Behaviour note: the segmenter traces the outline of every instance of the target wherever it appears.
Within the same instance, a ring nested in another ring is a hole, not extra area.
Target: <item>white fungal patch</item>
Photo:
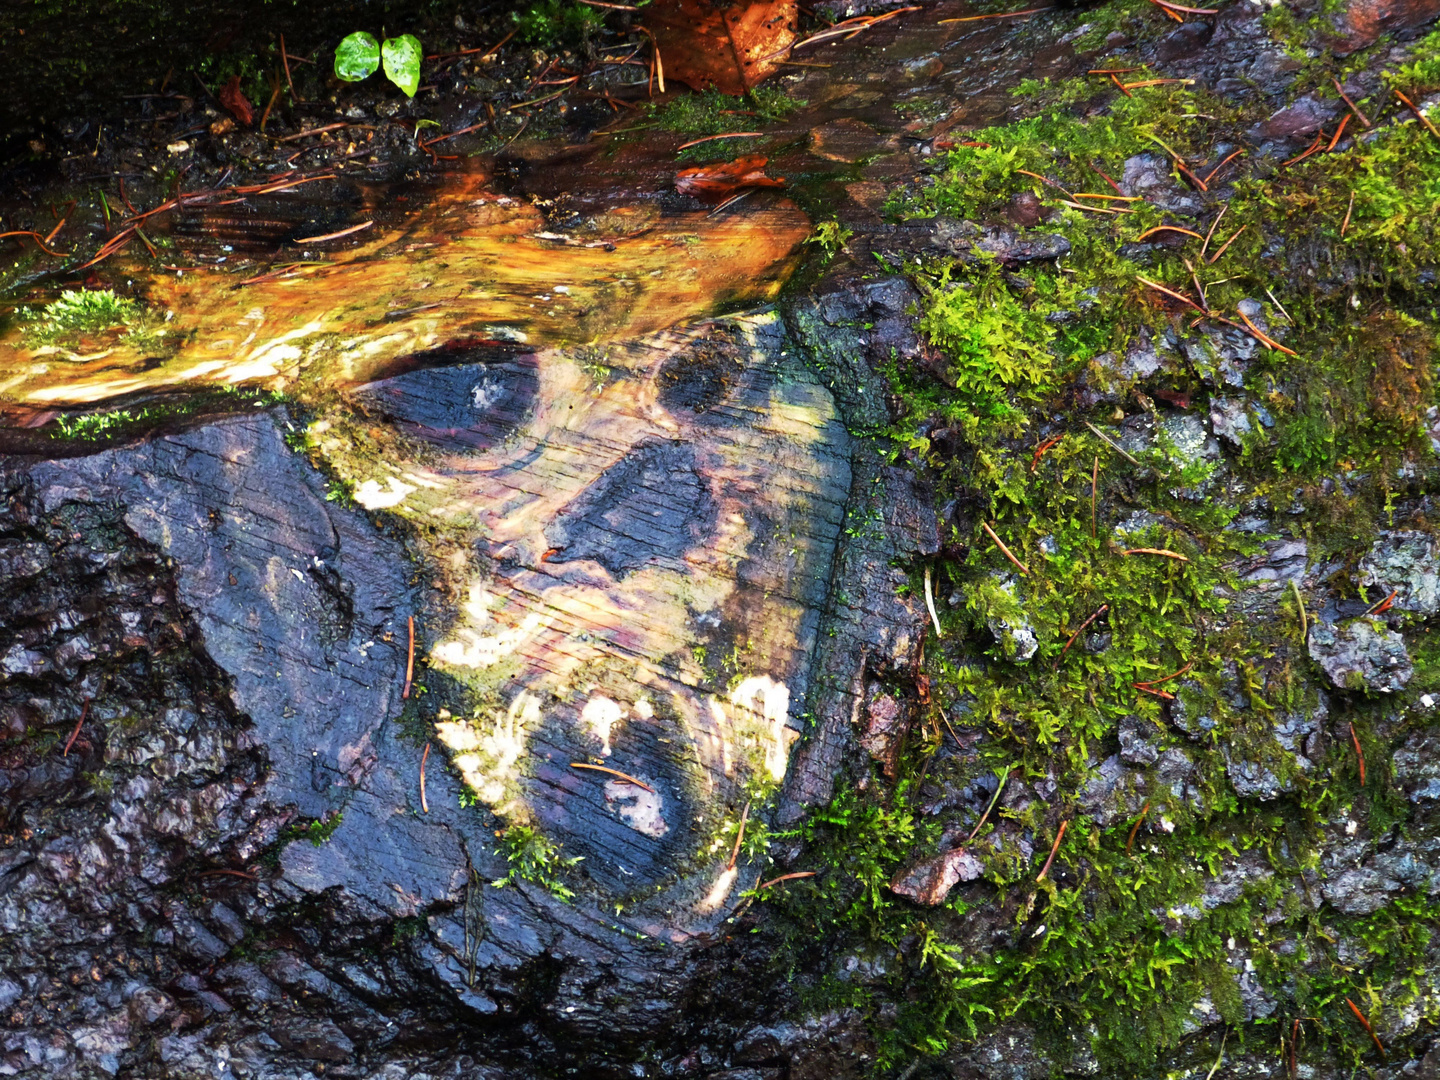
[[[601,756],[610,756],[612,751],[610,741],[612,728],[623,719],[625,714],[618,703],[607,697],[599,694],[590,696],[580,715],[580,722],[602,745]]]
[[[720,873],[709,892],[696,906],[698,911],[703,914],[709,914],[719,909],[727,900],[738,876],[738,869],[732,867],[724,870]]]
[[[514,785],[519,780],[518,763],[525,751],[529,730],[540,722],[539,699],[528,692],[521,692],[512,702],[503,716],[437,722],[436,729],[439,739],[456,754],[453,761],[468,786],[488,805],[500,811],[507,804]]]
[[[487,375],[477,382],[471,391],[471,395],[473,406],[477,411],[487,411],[504,397],[505,388],[500,381]]]
[[[514,653],[544,626],[544,617],[532,611],[517,625],[487,633],[482,633],[494,620],[489,610],[492,596],[483,586],[471,585],[466,603],[461,606],[470,624],[457,629],[451,640],[438,644],[432,652],[433,659],[440,663],[460,667],[485,668]]]
[[[611,780],[604,785],[603,792],[606,802],[614,808],[623,822],[636,831],[653,838],[660,838],[668,832],[668,826],[662,817],[663,800],[659,793],[647,790],[625,781]]]
[[[777,782],[783,779],[787,770],[789,749],[799,735],[787,726],[790,692],[786,685],[765,675],[744,678],[729,694],[731,704],[747,710],[763,723],[763,730],[759,733],[763,745],[764,763],[772,778]]]
[[[369,510],[393,508],[403,502],[406,497],[417,489],[393,477],[387,477],[386,487],[382,488],[374,479],[364,481],[355,491],[353,495],[354,501]]]

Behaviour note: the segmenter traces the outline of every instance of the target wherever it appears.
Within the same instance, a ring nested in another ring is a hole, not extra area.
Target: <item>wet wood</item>
[[[793,265],[810,226],[802,212],[786,199],[749,200],[742,213],[664,212],[652,202],[619,202],[577,234],[552,231],[535,205],[493,191],[486,172],[454,173],[412,195],[424,208],[406,214],[386,189],[363,189],[344,218],[326,220],[315,202],[334,195],[335,180],[317,182],[302,192],[274,193],[251,214],[243,207],[208,210],[171,222],[176,238],[193,249],[224,250],[249,244],[293,268],[241,279],[223,267],[168,270],[145,258],[106,268],[137,282],[154,318],[149,336],[92,335],[90,339],[35,345],[17,328],[0,341],[0,416],[16,417],[34,409],[88,405],[168,389],[253,385],[304,395],[364,383],[387,373],[400,358],[461,339],[527,347],[592,344],[644,334],[693,319],[727,303],[772,297]]]

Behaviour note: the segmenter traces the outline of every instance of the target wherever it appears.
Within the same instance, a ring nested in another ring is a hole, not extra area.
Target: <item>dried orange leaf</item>
[[[707,0],[655,0],[646,13],[646,25],[653,34],[668,76],[700,91],[713,87],[723,93],[737,95],[747,91],[778,70],[789,47],[795,42],[796,0],[737,0],[729,4]]]
[[[218,97],[222,105],[233,114],[236,120],[244,126],[251,126],[254,121],[254,111],[240,87],[240,77],[232,76],[228,82],[219,90]]]
[[[768,159],[760,156],[746,156],[731,162],[690,168],[677,173],[675,182],[677,191],[706,201],[718,201],[741,189],[760,187],[780,187],[784,185],[784,179],[765,176],[764,169]]]

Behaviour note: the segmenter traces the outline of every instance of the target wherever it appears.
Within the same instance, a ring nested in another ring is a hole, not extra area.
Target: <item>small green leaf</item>
[[[374,73],[380,65],[380,47],[375,37],[365,32],[357,31],[344,38],[336,49],[334,70],[337,77],[348,82],[357,82]]]
[[[419,85],[422,54],[421,44],[415,36],[407,34],[385,40],[382,50],[385,75],[409,96],[413,97]]]

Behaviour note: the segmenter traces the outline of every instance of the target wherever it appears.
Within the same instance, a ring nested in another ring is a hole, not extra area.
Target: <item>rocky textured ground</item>
[[[700,296],[674,329],[586,346],[567,340],[555,289],[520,341],[449,323],[400,295],[353,303],[369,384],[278,370],[193,409],[128,386],[41,410],[22,396],[72,365],[88,396],[107,378],[99,342],[57,338],[75,357],[50,355],[15,317],[0,536],[0,1074],[24,1076],[702,1076],[714,1078],[1439,1075],[1435,889],[1440,888],[1436,538],[1435,214],[1440,147],[1392,91],[1427,109],[1440,89],[1440,49],[1424,4],[1314,8],[1236,4],[1171,25],[1153,5],[1114,3],[1010,24],[931,7],[814,54],[783,83],[801,109],[747,120],[818,229],[812,255],[774,305],[713,319]],[[466,182],[539,209],[557,252],[596,236],[625,250],[614,207],[681,228],[709,213],[673,192],[674,149],[696,131],[639,132],[612,152],[559,101],[534,115],[542,140],[485,131],[446,149],[491,151]],[[250,277],[294,264],[289,238],[349,226],[429,179],[329,207],[321,196],[156,224],[168,256]],[[466,61],[414,104],[363,94],[283,117],[297,131],[337,115],[373,125],[377,174],[426,160],[390,126],[434,112],[453,131],[524,92],[478,87]],[[264,178],[290,145],[219,127],[172,152],[170,130],[118,137],[105,154],[190,154],[208,188]],[[78,282],[29,255],[7,277],[17,302],[42,305],[66,282],[156,300],[135,282],[155,267],[116,260]],[[734,212],[792,224],[801,209],[768,190]],[[84,163],[63,155],[15,173],[61,186]],[[42,228],[40,199],[8,209],[6,228]],[[78,210],[75,243],[105,241],[102,214]],[[334,374],[328,332],[316,331],[312,371]],[[509,54],[504,71],[547,71],[548,58]],[[109,373],[143,378],[145,348]],[[163,187],[142,180],[130,197],[158,203]],[[162,122],[196,126],[205,105]]]

